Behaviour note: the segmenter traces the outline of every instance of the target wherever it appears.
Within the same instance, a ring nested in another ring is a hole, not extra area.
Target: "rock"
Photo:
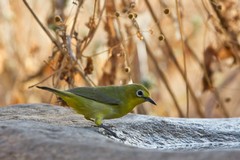
[[[116,133],[118,138],[114,137],[104,130],[93,126],[92,122],[84,120],[82,116],[67,108],[42,104],[26,104],[22,105],[18,105],[5,107],[0,108],[0,160],[25,159],[33,160],[52,159],[91,160],[95,159],[102,160],[144,160],[148,159],[181,160],[186,160],[190,159],[201,160],[209,159],[213,160],[239,159],[240,153],[240,118],[220,119],[193,119],[165,118],[130,114],[122,118],[113,120],[106,120],[105,125],[111,126],[110,129]]]

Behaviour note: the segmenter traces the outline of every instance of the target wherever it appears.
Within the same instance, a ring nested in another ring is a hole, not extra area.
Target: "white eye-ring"
[[[143,95],[144,95],[142,90],[137,90],[136,95],[139,97],[143,97]]]

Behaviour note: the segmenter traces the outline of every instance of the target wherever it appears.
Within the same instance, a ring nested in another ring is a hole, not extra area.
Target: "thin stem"
[[[39,82],[35,84],[28,87],[29,89],[34,87],[40,84],[53,76],[58,73],[61,69],[60,69],[56,71],[42,80]]]
[[[103,13],[105,9],[105,5],[106,1],[104,1],[103,9],[102,9],[100,13],[100,17],[97,26],[96,24],[96,28],[94,30],[90,30],[87,36],[88,40],[88,42],[87,40],[82,49],[82,54],[84,51],[90,43],[92,40],[96,32],[98,27],[99,27],[102,17]]]
[[[196,105],[196,109],[200,117],[204,117],[203,111],[201,110],[201,106],[191,86],[188,80],[186,79],[185,78],[184,73],[180,66],[180,65],[177,60],[169,43],[167,39],[165,39],[164,42],[166,46],[166,47],[168,50],[169,55],[171,59],[174,63],[179,71],[181,76],[182,76],[185,81],[186,85],[188,85],[190,94],[191,94],[194,101]],[[145,0],[145,2],[146,4],[149,9],[150,13],[152,16],[155,22],[159,21],[158,20],[156,14],[154,13],[152,8],[148,0]],[[159,23],[157,23],[157,26],[161,34],[162,33],[163,33],[162,29]]]
[[[166,77],[163,72],[160,68],[156,59],[149,46],[145,40],[145,37],[144,39],[147,51],[148,54],[153,62],[158,74],[163,81],[163,82],[165,85],[172,98],[178,112],[180,117],[184,117],[184,115],[182,111],[181,112],[181,108],[177,101],[177,100],[171,88],[170,87],[170,86]]]
[[[26,0],[23,0],[24,3],[33,16],[37,22],[45,32],[54,44],[59,48],[61,48],[60,44],[59,43],[51,34],[44,26],[36,15],[33,11],[29,5]]]
[[[83,1],[84,0],[79,1],[79,2],[76,13],[75,14],[73,23],[70,34],[70,36],[71,38],[74,32],[75,27],[77,20],[80,10],[81,5],[82,7]]]
[[[181,45],[183,53],[183,57],[184,69],[184,74],[186,81],[187,79],[187,71],[186,56],[184,41],[183,36],[183,27],[182,29],[183,25],[182,23],[181,14],[179,8],[179,3],[181,3],[177,0],[175,0],[176,6],[176,11],[178,19],[179,27],[181,38]],[[189,119],[189,98],[188,85],[186,85],[186,93],[187,109],[187,116]]]

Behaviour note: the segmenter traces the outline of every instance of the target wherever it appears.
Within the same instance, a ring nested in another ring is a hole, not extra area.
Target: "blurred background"
[[[142,83],[148,87],[154,99],[158,105],[145,104],[135,109],[134,113],[176,117],[240,117],[240,100],[239,96],[240,90],[240,70],[239,66],[240,46],[240,16],[239,12],[240,4],[239,0],[200,0],[190,1],[168,0],[90,0],[86,1],[76,0],[0,0],[0,106],[4,106],[21,103],[48,103],[57,104],[57,98],[50,93],[36,89],[35,85],[42,85],[64,89],[81,86],[118,85],[133,83]]]

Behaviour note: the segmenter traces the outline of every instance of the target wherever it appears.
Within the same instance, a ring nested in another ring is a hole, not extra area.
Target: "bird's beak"
[[[145,100],[155,105],[157,104],[149,97],[144,97]]]

